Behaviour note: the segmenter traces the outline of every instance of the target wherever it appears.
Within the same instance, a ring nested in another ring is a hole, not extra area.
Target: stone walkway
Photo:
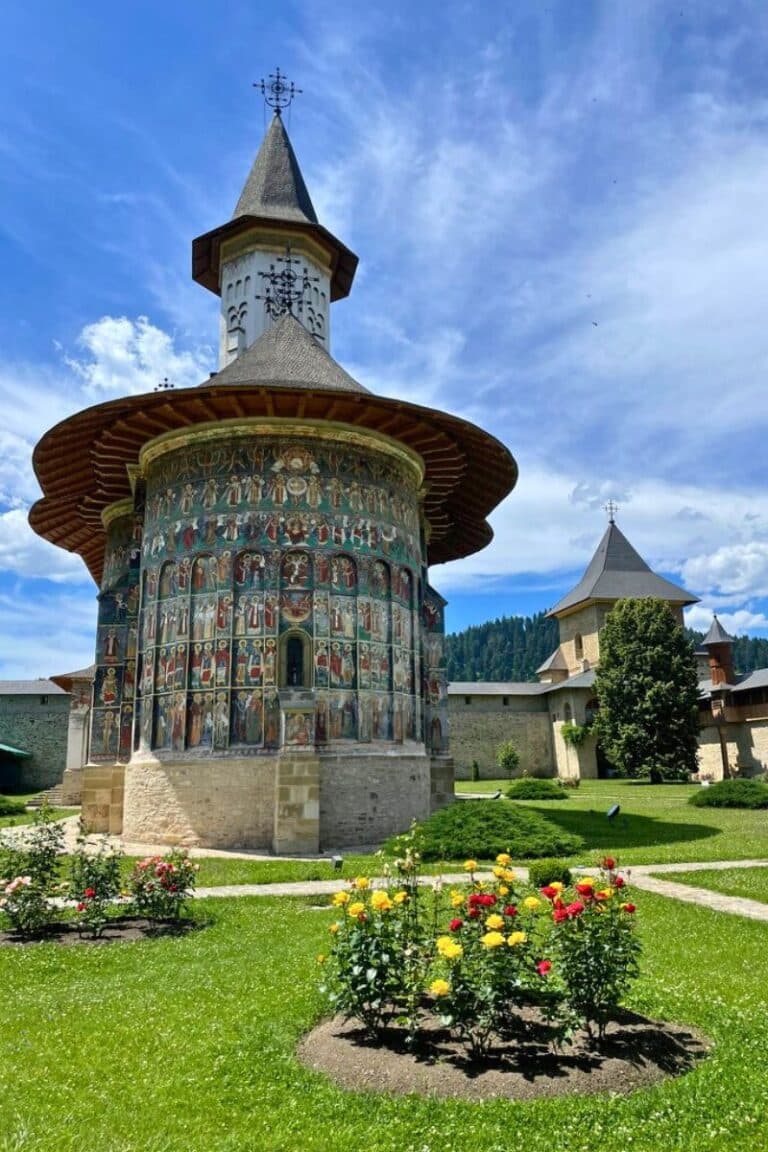
[[[753,859],[734,861],[715,861],[631,866],[622,870],[630,883],[639,889],[725,913],[768,922],[768,904],[665,880],[662,874],[738,868],[768,867],[768,860]],[[232,885],[198,888],[195,894],[197,898],[264,897],[326,897],[348,888],[349,878],[329,878],[328,880]],[[246,859],[256,861],[296,860],[323,861],[332,867],[332,856],[276,857],[269,854],[190,847],[191,858]],[[142,844],[123,844],[118,837],[108,837],[109,841],[130,855],[162,854],[168,847]],[[445,886],[458,885],[466,882],[466,872],[422,877],[421,883],[429,887],[439,880]],[[62,821],[65,831],[65,851],[71,852],[75,846],[78,817],[71,817]],[[373,845],[344,850],[346,854],[366,854],[375,850]],[[3,830],[21,838],[30,826],[20,826]],[[523,883],[529,878],[525,867],[515,867],[516,874]],[[585,867],[573,870],[583,874],[595,874],[597,869]],[[384,884],[384,878],[372,879],[372,883]],[[489,873],[477,874],[491,879]]]

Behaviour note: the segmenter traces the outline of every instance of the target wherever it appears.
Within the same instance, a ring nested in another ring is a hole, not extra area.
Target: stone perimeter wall
[[[7,769],[8,785],[19,791],[34,791],[50,788],[61,780],[66,764],[70,706],[70,694],[53,694],[46,697],[44,693],[0,696],[0,742],[31,753],[31,759],[18,760],[18,779],[12,780]]]
[[[503,706],[503,696],[472,696],[470,705],[465,705],[463,696],[449,696],[450,745],[457,779],[471,779],[472,760],[478,761],[480,779],[496,778],[500,774],[496,762],[496,750],[502,742],[512,739],[520,755],[520,775],[549,776],[555,774],[550,719],[547,711],[526,710],[538,705],[536,698],[520,700],[510,696],[508,706]]]

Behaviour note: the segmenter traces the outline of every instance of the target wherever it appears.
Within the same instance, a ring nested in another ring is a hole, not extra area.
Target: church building
[[[358,259],[319,222],[282,118],[293,92],[278,73],[265,88],[274,115],[230,220],[192,241],[192,278],[220,299],[220,369],[197,387],[128,396],[90,407],[49,430],[34,450],[34,467],[44,494],[29,514],[33,529],[46,539],[81,556],[100,589],[88,763],[83,772],[83,815],[92,829],[121,832],[128,841],[210,845],[297,852],[376,842],[453,798],[443,646],[445,600],[429,584],[428,566],[475,553],[493,537],[486,517],[516,484],[516,463],[507,448],[486,432],[454,416],[403,400],[377,396],[348,374],[330,354],[332,306],[351,292]]]

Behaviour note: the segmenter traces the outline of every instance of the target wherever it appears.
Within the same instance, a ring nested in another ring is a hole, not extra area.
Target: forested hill
[[[446,636],[447,673],[449,681],[519,681],[536,680],[535,671],[552,653],[558,645],[558,622],[540,613],[530,617],[514,616],[501,618]]]
[[[504,617],[446,636],[447,675],[450,681],[536,681],[535,671],[555,650],[559,641],[557,621],[540,613],[530,617],[514,616]],[[744,636],[736,638],[734,645],[734,667],[741,673],[768,666],[768,639]],[[703,638],[704,633],[686,630],[697,646]]]

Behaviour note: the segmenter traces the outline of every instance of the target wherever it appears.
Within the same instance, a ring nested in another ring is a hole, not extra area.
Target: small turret
[[[733,647],[734,639],[727,633],[718,620],[717,616],[713,613],[713,621],[707,634],[702,642],[701,647],[707,650],[709,662],[710,678],[713,686],[733,684],[735,677],[733,663]]]

